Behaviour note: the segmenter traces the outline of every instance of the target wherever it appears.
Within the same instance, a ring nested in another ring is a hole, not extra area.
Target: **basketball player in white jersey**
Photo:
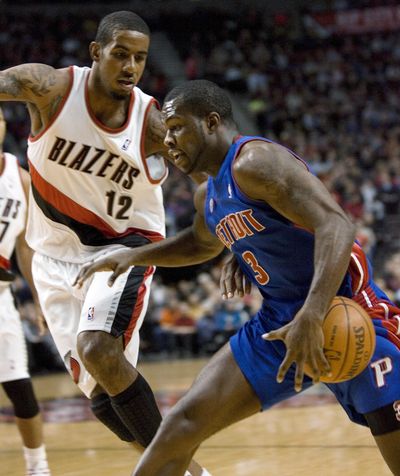
[[[43,64],[24,64],[0,72],[0,100],[26,102],[31,117],[31,134],[28,141],[28,157],[32,183],[27,235],[27,241],[34,250],[33,275],[46,321],[65,364],[74,380],[90,400],[94,414],[122,440],[139,443],[141,448],[148,446],[161,421],[161,416],[149,385],[135,368],[139,347],[139,330],[145,314],[154,267],[137,267],[129,269],[113,289],[107,286],[107,273],[100,273],[82,290],[72,286],[81,265],[108,251],[123,247],[135,247],[164,238],[165,230],[161,185],[168,173],[162,154],[167,155],[163,142],[164,131],[156,101],[136,87],[145,67],[149,46],[149,28],[141,18],[132,12],[124,11],[107,15],[100,23],[95,41],[90,44],[91,68],[73,66],[59,70]],[[201,474],[201,468],[190,466],[191,474]]]
[[[31,271],[32,253],[25,240],[25,231],[27,212],[27,201],[29,189],[29,174],[19,167],[17,158],[11,154],[3,152],[3,148],[6,126],[2,111],[0,108],[0,381],[13,406],[16,421],[23,443],[23,449],[26,465],[26,474],[31,476],[50,475],[43,438],[43,428],[41,415],[28,370],[26,345],[19,314],[15,306],[10,283],[14,277],[10,269],[10,258],[15,249],[19,267],[29,285],[35,300],[38,321],[42,317],[37,301],[37,296],[33,283]]]

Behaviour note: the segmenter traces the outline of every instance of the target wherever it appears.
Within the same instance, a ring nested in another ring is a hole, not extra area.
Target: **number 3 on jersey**
[[[265,285],[269,282],[269,278],[270,279],[268,274],[265,270],[258,262],[256,258],[252,252],[250,251],[246,251],[242,253],[242,257],[246,263],[250,266],[253,272],[254,272],[255,278],[260,285]]]

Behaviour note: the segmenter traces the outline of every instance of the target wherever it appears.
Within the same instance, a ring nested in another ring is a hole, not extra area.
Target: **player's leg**
[[[78,351],[86,369],[110,397],[111,406],[137,441],[144,447],[148,445],[158,428],[161,418],[153,393],[147,382],[134,367],[137,361],[139,348],[139,330],[146,311],[152,275],[152,270],[136,267],[123,274],[111,289],[107,284],[108,273],[100,273],[96,274],[87,292],[82,310],[81,321],[78,333]]]
[[[183,475],[190,459],[201,442],[216,432],[235,422],[257,413],[261,408],[260,401],[239,368],[231,352],[230,345],[226,344],[210,361],[200,373],[190,389],[167,415],[153,441],[142,457],[133,475],[171,475],[175,476]]]
[[[86,396],[90,398],[96,385],[96,381],[86,370],[78,354],[76,347],[77,335],[86,288],[79,290],[71,286],[79,270],[78,266],[58,261],[35,253],[32,265],[33,276],[40,300],[41,305],[48,327],[63,361],[72,378]],[[96,417],[123,441],[134,442],[135,438],[129,431],[116,413],[111,404],[108,394],[100,389],[93,394],[94,398],[91,402],[92,410]]]
[[[23,451],[26,464],[27,474],[34,476],[44,475],[50,475],[44,443],[43,434],[43,426],[41,413],[34,393],[31,381],[28,377],[23,379],[3,382],[3,389],[10,400],[13,406],[16,422],[23,444]]]
[[[270,325],[276,326],[272,316],[267,320],[261,311],[257,316],[247,322],[231,340],[215,355],[201,372],[187,393],[167,415],[153,441],[142,457],[134,474],[135,476],[168,475],[178,476],[184,474],[184,468],[200,444],[207,438],[216,432],[230,425],[295,394],[294,385],[294,370],[290,369],[284,382],[279,385],[276,381],[276,375],[280,364],[285,354],[285,345],[279,341],[270,342],[262,340],[261,335],[270,330]],[[304,389],[311,385],[311,380],[306,376]]]
[[[398,430],[393,432],[382,435],[378,435],[374,437],[377,445],[386,463],[392,472],[396,476],[400,476],[400,430]]]
[[[147,447],[154,436],[161,422],[161,415],[151,388],[143,377],[135,368],[139,351],[139,331],[147,309],[153,268],[135,267],[120,277],[111,289],[107,284],[109,273],[99,273],[95,275],[86,293],[82,311],[77,344],[81,359],[91,378],[86,383],[84,392],[88,395],[90,380],[95,381],[102,387],[109,398],[104,393],[100,397],[95,391],[92,395],[94,399],[92,406],[97,417],[102,421],[122,439],[128,442],[129,434],[140,444],[142,450]],[[190,467],[191,476],[199,476],[203,469],[195,462],[191,462]],[[122,429],[121,424],[126,427],[127,433]],[[116,415],[120,421],[116,420]]]
[[[0,306],[1,310],[0,321],[0,327],[2,331],[0,338],[0,381],[13,407],[17,425],[21,436],[25,461],[28,475],[50,475],[44,443],[42,418],[36,397],[34,393],[27,366],[27,352],[21,323],[9,289],[2,289],[0,293]]]
[[[387,465],[395,475],[400,476],[400,354],[399,350],[400,342],[393,334],[389,340],[387,331],[382,328],[375,326],[377,334],[375,352],[368,367],[358,376],[347,382],[329,386],[336,395],[352,421],[368,426]]]

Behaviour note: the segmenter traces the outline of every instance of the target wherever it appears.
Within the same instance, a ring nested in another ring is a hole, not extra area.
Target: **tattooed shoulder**
[[[16,100],[37,99],[45,96],[50,93],[52,89],[57,83],[57,70],[49,66],[41,64],[26,64],[11,68],[0,73],[0,95],[4,95]]]

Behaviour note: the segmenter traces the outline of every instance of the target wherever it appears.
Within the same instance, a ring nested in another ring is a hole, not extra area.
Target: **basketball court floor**
[[[215,476],[349,476],[391,476],[385,465],[368,430],[350,423],[345,415],[330,393],[320,385],[270,410],[234,425],[204,442],[196,454],[196,459]],[[34,385],[44,413],[46,445],[53,476],[129,476],[138,458],[137,454],[130,446],[118,441],[111,432],[93,419],[86,399],[81,396],[65,373],[34,378]],[[139,369],[152,385],[163,414],[177,401],[206,361],[202,360],[178,360],[176,361],[150,362],[140,364]],[[13,423],[9,404],[4,394],[0,390],[0,476],[24,476],[24,466],[19,435]]]

